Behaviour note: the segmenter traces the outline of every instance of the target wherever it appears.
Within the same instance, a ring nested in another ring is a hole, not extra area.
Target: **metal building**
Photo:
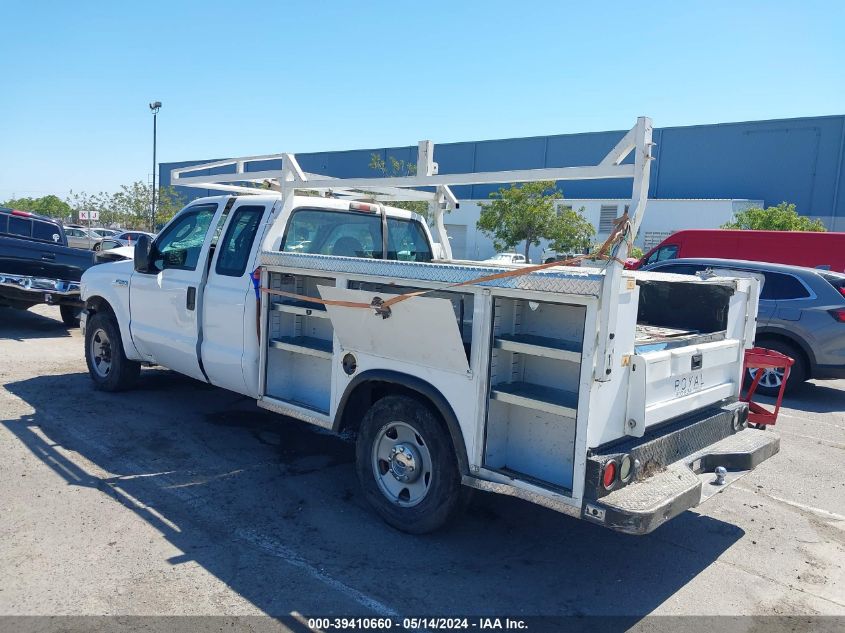
[[[663,128],[655,128],[656,159],[652,169],[649,197],[655,199],[738,199],[762,200],[767,206],[784,201],[795,203],[800,213],[822,220],[830,230],[845,231],[845,164],[845,115],[828,116]],[[570,166],[596,163],[623,136],[624,131],[602,132],[435,144],[435,158],[442,173]],[[417,150],[415,146],[296,154],[303,170],[340,177],[372,176],[369,164],[373,153],[415,162]],[[566,198],[587,199],[618,199],[630,194],[621,181],[568,182],[562,189]],[[486,199],[495,186],[467,186],[454,188],[456,195],[463,200]],[[159,165],[161,186],[170,185],[170,169],[215,160],[205,159]],[[277,167],[272,162],[250,164],[250,171]],[[204,194],[200,190],[180,191],[188,200]],[[297,148],[279,147],[277,151],[293,151]]]

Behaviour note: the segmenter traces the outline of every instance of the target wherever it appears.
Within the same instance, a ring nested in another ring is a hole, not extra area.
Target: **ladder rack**
[[[433,161],[434,144],[427,140],[418,142],[417,175],[394,177],[339,178],[302,171],[294,153],[284,153],[227,159],[171,170],[171,185],[216,190],[241,194],[256,194],[267,193],[266,187],[281,194],[283,216],[292,210],[294,193],[298,190],[310,190],[328,196],[353,200],[373,200],[377,202],[408,201],[426,201],[434,221],[434,229],[445,259],[452,260],[452,255],[443,217],[445,212],[460,206],[449,186],[484,184],[503,184],[523,182],[610,179],[632,179],[632,200],[627,237],[613,246],[605,271],[602,293],[595,379],[601,381],[609,380],[613,370],[614,340],[623,261],[628,255],[630,247],[641,223],[647,201],[652,147],[652,121],[647,117],[639,117],[634,127],[630,129],[599,163],[595,165],[449,174],[439,174],[438,165]],[[248,170],[251,163],[279,161],[280,169]],[[634,162],[623,164],[624,159],[633,152]],[[206,170],[224,171],[227,173],[197,174]]]

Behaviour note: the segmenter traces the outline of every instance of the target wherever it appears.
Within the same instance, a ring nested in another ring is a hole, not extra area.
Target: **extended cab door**
[[[202,286],[206,276],[209,247],[214,237],[211,227],[216,227],[224,205],[216,203],[202,203],[190,206],[180,212],[153,242],[155,270],[149,273],[133,272],[130,284],[130,331],[136,348],[151,361],[197,379],[206,380],[199,362],[199,316],[201,312]]]
[[[216,247],[205,288],[203,301],[201,357],[206,374],[212,384],[258,398],[258,368],[259,346],[257,324],[259,303],[251,277],[254,267],[255,255],[262,232],[272,208],[272,203],[255,203],[247,197],[239,198],[231,209]]]

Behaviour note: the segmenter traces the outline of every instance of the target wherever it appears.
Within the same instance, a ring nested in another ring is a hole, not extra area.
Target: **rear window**
[[[785,274],[761,271],[765,277],[765,281],[760,298],[764,300],[786,300],[808,298],[810,294],[805,286],[795,277],[791,275]]]
[[[381,259],[385,258],[382,249],[382,227],[381,216],[377,214],[311,209],[298,209],[292,215],[280,250],[287,252]],[[387,259],[409,261],[432,261],[431,249],[422,227],[416,221],[397,218],[388,218]]]
[[[830,273],[823,273],[820,275],[838,291],[845,297],[845,275],[841,275]]]
[[[5,233],[7,232],[8,220],[8,215],[0,213],[0,233]]]

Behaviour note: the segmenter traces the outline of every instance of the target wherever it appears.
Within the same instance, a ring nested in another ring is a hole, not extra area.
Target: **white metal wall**
[[[736,211],[753,206],[761,206],[763,201],[755,200],[723,199],[655,199],[649,201],[643,221],[635,243],[642,247],[646,233],[666,232],[670,233],[684,229],[713,229],[730,220]],[[493,256],[496,251],[491,240],[475,228],[481,211],[478,201],[461,201],[460,208],[446,216],[447,232],[450,236],[454,257],[475,260],[482,260]],[[584,215],[598,229],[602,206],[617,205],[617,216],[623,212],[626,204],[630,204],[630,199],[565,199],[560,204],[583,210]],[[543,242],[540,247],[531,247],[530,255],[532,262],[541,261],[542,249],[548,245]],[[607,233],[598,233],[595,240],[600,241],[607,237]],[[459,256],[456,248],[463,246],[463,255]],[[520,254],[524,248],[520,245],[516,249]]]

